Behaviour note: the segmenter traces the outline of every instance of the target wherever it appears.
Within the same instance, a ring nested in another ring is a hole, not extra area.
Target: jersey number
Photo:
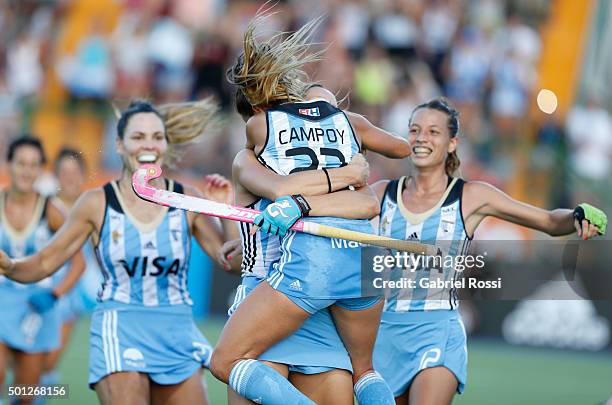
[[[286,151],[285,154],[287,157],[302,156],[308,156],[311,162],[309,166],[305,167],[297,167],[291,170],[290,174],[292,173],[309,170],[318,170],[319,162],[317,154],[314,150],[308,147],[296,147],[298,148],[293,148]],[[344,156],[340,150],[329,148],[322,147],[324,148],[320,148],[320,155],[336,157],[340,162],[340,167],[344,166],[347,164]]]

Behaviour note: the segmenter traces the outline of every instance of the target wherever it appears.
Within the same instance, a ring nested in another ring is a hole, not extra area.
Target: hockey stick
[[[162,169],[158,165],[144,164],[134,174],[132,180],[133,189],[139,197],[157,204],[230,220],[252,223],[260,211],[217,202],[153,187],[148,184],[150,180],[160,177],[162,173]],[[396,239],[333,227],[321,224],[300,220],[293,225],[291,230],[329,238],[337,238],[377,246],[405,251],[417,254],[423,254],[436,255],[437,250],[434,246],[403,240]]]

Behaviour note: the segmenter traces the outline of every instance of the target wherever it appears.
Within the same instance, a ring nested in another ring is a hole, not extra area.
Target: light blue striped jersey
[[[418,214],[411,213],[403,204],[402,196],[406,177],[388,183],[381,205],[379,228],[379,234],[398,239],[419,241],[424,243],[444,245],[445,254],[451,256],[464,255],[468,250],[470,239],[465,230],[461,207],[464,180],[450,177],[447,189],[438,203],[428,211]],[[403,277],[415,280],[415,289],[407,288],[395,290],[387,297],[384,310],[392,312],[440,310],[456,309],[458,304],[457,290],[453,288],[428,287],[428,282],[434,282],[438,280],[452,280],[460,276],[455,267],[442,265],[436,268],[421,267],[412,272],[408,270],[397,270],[391,274],[393,278]],[[446,259],[439,262],[451,263]]]
[[[30,221],[24,230],[19,231],[13,228],[7,219],[5,209],[6,193],[0,193],[0,248],[6,252],[9,257],[14,258],[20,258],[31,255],[42,249],[48,242],[51,238],[53,233],[49,228],[46,215],[48,200],[45,196],[39,195]],[[52,275],[34,284],[24,284],[13,281],[3,276],[0,276],[0,285],[4,288],[12,288],[26,290],[32,290],[38,287],[49,288],[53,288],[61,278],[60,272],[57,272]]]
[[[170,208],[161,214],[152,222],[145,225],[132,216],[123,201],[116,182],[111,182],[104,186],[106,208],[99,241],[95,250],[104,279],[98,298],[102,304],[116,302],[141,306],[162,306],[186,304],[192,305],[187,286],[187,276],[191,237],[186,211]],[[183,186],[167,180],[168,189],[179,193],[183,193]]]
[[[267,110],[266,114],[267,124],[267,138],[266,143],[258,156],[261,163],[279,174],[286,175],[299,171],[341,167],[349,163],[353,155],[359,152],[360,146],[358,141],[347,117],[343,111],[324,101],[314,101],[303,103],[286,103]]]
[[[241,265],[242,277],[256,277],[262,279],[266,278],[271,265],[279,260],[280,256],[280,237],[262,232],[256,232],[254,236],[249,233],[254,225],[244,222],[240,222],[240,232],[243,251],[243,255]],[[246,207],[262,211],[272,202],[268,199],[261,198]]]
[[[340,167],[349,163],[354,155],[360,151],[360,145],[348,118],[343,111],[324,101],[313,101],[304,103],[286,103],[267,110],[267,138],[264,147],[258,156],[260,162],[280,175],[287,175],[300,171]],[[358,245],[302,233],[289,232],[281,240],[281,259],[271,270],[267,280],[272,287],[288,295],[315,298],[336,299],[360,297],[362,292],[360,264],[361,258],[361,251]],[[372,233],[372,228],[368,220],[325,217],[309,218],[309,221],[332,225],[344,229]]]

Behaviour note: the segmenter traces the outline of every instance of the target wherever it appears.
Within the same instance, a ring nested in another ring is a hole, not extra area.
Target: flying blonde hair
[[[166,164],[170,167],[174,167],[186,150],[180,146],[201,141],[204,134],[213,131],[218,127],[219,121],[217,114],[219,107],[211,96],[205,99],[193,102],[170,103],[158,106],[158,109],[163,118],[166,130],[166,134],[169,145],[166,158]]]
[[[243,51],[234,64],[227,72],[227,78],[229,82],[239,87],[249,102],[254,107],[265,106],[287,102],[303,101],[307,86],[310,81],[306,72],[302,69],[304,65],[320,60],[325,49],[309,53],[310,47],[315,44],[310,42],[314,31],[322,21],[322,16],[310,21],[295,32],[290,34],[285,32],[277,33],[265,42],[258,42],[256,32],[257,28],[265,25],[266,20],[275,13],[268,13],[271,7],[266,9],[260,9],[248,26],[244,35],[243,46]]]
[[[157,108],[163,118],[166,129],[166,133],[168,141],[171,145],[179,145],[193,142],[215,125],[217,120],[216,115],[219,109],[217,103],[213,101],[212,96],[205,99],[193,102],[170,103],[158,106]]]

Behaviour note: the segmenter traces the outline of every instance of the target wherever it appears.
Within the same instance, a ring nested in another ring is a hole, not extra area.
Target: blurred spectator
[[[355,68],[355,78],[354,87],[355,93],[358,98],[364,105],[364,111],[374,122],[378,122],[383,108],[389,99],[391,87],[394,81],[394,67],[383,49],[377,47],[373,44],[369,44],[366,49],[365,55],[363,59]]]
[[[470,24],[483,30],[486,32],[492,32],[498,27],[503,24],[505,18],[504,13],[504,2],[497,0],[481,0],[479,1],[467,1],[466,8],[467,8],[466,17]]]
[[[401,2],[390,2],[391,6],[380,15],[374,18],[372,25],[374,36],[379,46],[388,51],[391,56],[396,57],[410,58],[414,56],[419,34],[417,25],[410,15],[401,6]]]
[[[567,117],[567,129],[572,153],[571,157],[572,167],[578,176],[586,180],[596,181],[609,178],[611,173],[612,155],[612,120],[609,113],[604,107],[602,101],[592,94],[588,99],[586,105],[577,105],[572,108]]]
[[[43,82],[43,71],[40,59],[41,43],[28,32],[24,32],[19,35],[15,41],[8,46],[7,53],[7,63],[6,76],[8,89],[16,98],[23,98],[37,94],[39,92]]]
[[[230,103],[229,93],[226,89],[228,88],[225,78],[225,64],[230,51],[229,46],[220,36],[203,34],[199,39],[195,48],[195,52],[193,66],[195,75],[191,98],[200,99],[212,94],[219,100],[223,108],[227,108]]]
[[[485,87],[485,83],[491,64],[492,57],[491,50],[486,41],[483,32],[474,27],[466,27],[459,36],[449,55],[448,66],[448,75],[446,83],[446,92],[449,98],[458,105],[478,105],[484,96]]]
[[[421,41],[425,59],[430,66],[438,84],[442,85],[444,80],[443,78],[442,65],[446,55],[452,45],[452,41],[454,37],[460,21],[460,11],[461,1],[440,0],[436,0],[427,3],[427,7],[423,15],[421,26],[422,28],[422,39]]]
[[[194,53],[194,42],[191,32],[171,17],[167,16],[155,22],[149,35],[147,43],[147,48],[150,61],[155,64],[154,83],[155,95],[163,101],[175,101],[187,98],[191,87],[192,77],[191,66]]]
[[[107,39],[104,34],[104,27],[102,22],[95,20],[91,24],[90,33],[82,39],[78,46],[75,54],[60,61],[59,72],[74,101],[81,100],[88,100],[100,103],[104,103],[112,94],[114,87],[114,71],[111,58],[111,50]]]
[[[514,135],[518,132],[518,124],[527,111],[529,92],[535,82],[536,76],[535,68],[527,64],[523,64],[514,52],[495,60],[492,67],[492,83],[491,108],[494,120],[501,136],[508,137]]]
[[[314,79],[320,82],[337,95],[339,100],[346,95],[351,93],[353,87],[354,73],[354,67],[349,50],[341,46],[330,46],[327,50],[322,61],[317,66],[315,70]],[[335,44],[342,42],[339,38],[342,30],[337,19],[330,25],[325,38],[325,43]]]
[[[360,58],[368,39],[369,22],[370,18],[368,7],[365,7],[362,2],[343,1],[341,5],[336,10],[334,17],[340,42],[350,53],[354,59]]]
[[[150,84],[150,79],[149,64],[147,50],[147,44],[150,28],[149,16],[145,12],[135,10],[124,13],[121,17],[112,37],[112,46],[117,79],[116,84],[117,96],[124,98],[141,97],[149,92]]]
[[[215,20],[224,5],[225,1],[223,0],[172,0],[172,14],[180,23],[191,29],[198,29],[202,30],[211,26],[214,26]]]
[[[506,138],[517,132],[519,120],[525,115],[528,105],[528,96],[537,78],[536,64],[539,58],[541,45],[539,36],[535,30],[523,23],[517,14],[511,12],[505,23],[495,34],[493,38],[494,60],[492,67],[492,83],[491,108],[494,119],[501,136]]]
[[[409,78],[406,82],[399,85],[389,106],[382,118],[382,127],[389,131],[406,138],[408,135],[409,119],[414,108],[421,102],[413,82]]]
[[[513,54],[520,63],[527,64],[532,64],[536,63],[540,55],[541,49],[541,43],[539,35],[534,29],[523,23],[517,14],[511,12],[504,26],[496,32],[494,39],[496,48],[500,53],[509,54]]]

